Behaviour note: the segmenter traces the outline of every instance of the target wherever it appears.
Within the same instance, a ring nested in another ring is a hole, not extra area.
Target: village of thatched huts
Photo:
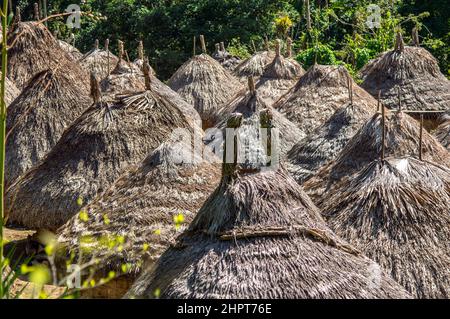
[[[112,53],[109,49],[109,38],[105,42],[105,46],[104,50],[99,48],[99,41],[95,40],[93,48],[82,57],[79,61],[80,65],[88,72],[93,72],[101,80],[108,76],[114,68],[120,59]]]
[[[139,162],[171,136],[174,129],[184,128],[193,132],[194,128],[175,103],[165,98],[157,91],[152,89],[148,69],[146,67],[146,91],[110,99],[102,98],[96,77],[91,76],[91,94],[95,103],[83,113],[65,132],[57,144],[43,161],[10,187],[7,193],[7,212],[10,222],[32,229],[45,229],[54,230],[62,225],[80,210],[77,200],[82,200],[86,205],[99,193],[107,189],[109,185],[123,173],[128,166]]]
[[[418,43],[414,46],[406,46],[403,41],[402,35],[398,32],[395,47],[393,50],[386,52],[372,62],[365,66],[361,73],[364,81],[361,86],[376,97],[381,89],[381,99],[384,105],[389,108],[394,109],[399,107],[398,102],[401,98],[401,108],[406,111],[412,112],[412,115],[418,116],[423,115],[430,120],[429,127],[433,128],[438,117],[444,112],[450,110],[450,82],[440,71],[437,60],[425,49],[420,47]]]
[[[339,190],[332,191],[323,212],[331,228],[340,236],[355,246],[370,258],[379,263],[386,272],[390,275],[416,298],[450,298],[450,252],[449,248],[450,226],[449,204],[450,200],[450,169],[441,165],[407,156],[374,161],[350,178],[343,179]]]
[[[173,74],[168,83],[169,87],[176,92],[189,103],[194,106],[200,115],[203,122],[203,129],[212,127],[212,119],[220,106],[228,101],[240,90],[241,86],[237,79],[226,70],[215,60],[206,54],[204,38],[200,37],[202,45],[202,49],[203,53],[195,56],[185,63]]]
[[[351,77],[345,67],[341,66],[319,65],[315,64],[303,75],[294,87],[274,104],[274,108],[281,112],[290,120],[295,123],[307,134],[311,133],[326,121],[340,108],[349,102],[348,85],[348,81]],[[369,103],[374,101],[367,92],[362,89],[351,79],[353,88],[353,96],[354,102],[368,109],[373,108]]]
[[[280,40],[276,40],[275,57],[273,61],[264,68],[264,72],[259,79],[256,88],[259,92],[259,96],[269,105],[274,104],[280,97],[286,93],[296,84],[299,79],[305,72],[300,64],[289,56],[285,59],[281,54],[281,44]],[[287,50],[291,53],[291,48]]]
[[[64,266],[70,255],[78,255],[76,262],[80,264],[87,264],[93,257],[101,261],[96,272],[96,277],[105,278],[111,270],[121,276],[104,286],[82,292],[84,297],[115,298],[123,296],[141,270],[145,260],[148,264],[157,260],[162,252],[175,242],[175,238],[191,222],[197,211],[219,183],[220,177],[220,164],[212,164],[203,159],[202,148],[195,150],[193,146],[180,142],[171,141],[161,145],[142,162],[128,169],[112,186],[83,209],[89,220],[81,220],[77,214],[66,224],[59,229],[57,234],[60,250],[64,252],[59,258]],[[114,247],[108,247],[109,243],[119,237],[122,238],[120,252]],[[126,274],[122,270],[122,265],[127,265]],[[81,258],[78,249],[85,250]]]
[[[424,130],[420,140],[420,123],[405,113],[396,111],[387,111],[384,118],[382,112],[374,115],[363,126],[347,144],[339,154],[336,159],[327,164],[322,168],[310,179],[304,185],[305,189],[310,196],[314,199],[317,205],[322,208],[329,200],[328,195],[333,188],[339,188],[339,183],[342,179],[353,175],[378,158],[385,157],[405,156],[409,155],[418,156],[421,144],[423,159],[438,163],[450,168],[450,159],[449,152],[438,142],[436,138]]]
[[[92,103],[89,94],[89,88],[85,81],[85,73],[78,65],[71,61],[65,61],[65,63],[51,69],[44,70],[36,74],[28,83],[21,93],[8,108],[7,121],[6,164],[5,181],[9,186],[28,170],[42,160],[56,144],[67,127],[85,111]]]
[[[380,267],[375,263],[362,255],[332,233],[322,219],[318,210],[294,180],[287,175],[282,168],[268,167],[264,159],[272,151],[260,143],[258,135],[259,124],[236,113],[228,121],[228,128],[242,128],[251,143],[239,143],[227,146],[224,158],[234,159],[223,164],[221,183],[202,207],[189,227],[178,239],[174,246],[166,250],[154,267],[145,268],[126,297],[143,298],[153,298],[155,290],[159,289],[161,298],[237,298],[408,298],[408,294],[394,281],[380,272],[376,286],[372,284],[372,269]],[[237,161],[235,151],[239,149],[254,161]]]

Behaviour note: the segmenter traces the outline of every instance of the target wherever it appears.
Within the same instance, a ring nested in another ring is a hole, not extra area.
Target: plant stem
[[[1,79],[0,102],[0,146],[1,144],[0,153],[0,278],[2,282],[0,284],[0,297],[3,297],[4,293],[3,288],[3,272],[4,268],[3,247],[4,242],[3,237],[3,228],[5,212],[4,201],[4,182],[5,156],[6,114],[7,110],[5,100],[5,88],[7,69],[7,36],[8,4],[8,0],[3,0],[2,19],[2,70]]]

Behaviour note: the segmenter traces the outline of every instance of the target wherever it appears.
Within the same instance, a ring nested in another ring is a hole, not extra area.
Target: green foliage
[[[249,58],[251,55],[247,46],[241,43],[240,38],[235,38],[231,40],[229,46],[228,44],[227,50],[231,55],[244,59]]]
[[[303,51],[297,55],[296,60],[301,63],[304,67],[308,68],[316,62],[319,64],[330,65],[337,65],[337,60],[333,50],[327,45],[319,44],[319,45]]]

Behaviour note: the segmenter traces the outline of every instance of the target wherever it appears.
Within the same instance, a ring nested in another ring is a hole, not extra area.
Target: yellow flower
[[[108,214],[104,214],[103,217],[104,223],[105,225],[109,225],[110,224],[110,220],[107,215]]]
[[[85,211],[80,211],[79,216],[80,220],[84,222],[87,222],[89,219],[88,213]]]
[[[144,243],[143,246],[143,250],[144,252],[148,251],[149,247],[149,244],[148,243]]]
[[[113,279],[115,276],[116,275],[114,271],[110,271],[108,274],[108,279]]]
[[[153,232],[157,235],[161,235],[161,231],[162,230],[158,229]]]
[[[29,277],[29,280],[37,285],[44,285],[50,282],[51,278],[49,270],[46,266],[40,265],[35,265],[37,266],[29,267],[28,269],[32,268],[31,269]]]
[[[80,196],[77,200],[77,205],[81,207],[83,204],[83,200]]]
[[[159,298],[160,296],[161,291],[160,290],[158,287],[156,290],[155,288],[154,294],[155,298]]]

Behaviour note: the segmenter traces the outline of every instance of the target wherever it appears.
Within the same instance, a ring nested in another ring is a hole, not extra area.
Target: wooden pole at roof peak
[[[194,36],[193,39],[193,56],[196,56],[196,36]]]
[[[381,102],[381,90],[378,91],[377,104],[377,112],[380,112]]]
[[[256,91],[254,79],[251,75],[249,78],[248,76],[248,83],[249,91],[253,94],[255,94]]]
[[[200,35],[200,39],[201,45],[202,53],[206,53],[205,54],[207,53],[205,40],[204,35]]]
[[[381,105],[382,115],[381,123],[382,127],[382,136],[381,155],[381,160],[384,160],[385,158],[385,148],[386,130],[386,120],[385,107]]]
[[[34,3],[34,17],[36,21],[39,21],[40,19],[39,5],[38,3]]]
[[[420,117],[420,128],[419,145],[419,160],[421,160],[422,162],[423,150],[423,120],[424,122],[423,114],[421,114]]]

